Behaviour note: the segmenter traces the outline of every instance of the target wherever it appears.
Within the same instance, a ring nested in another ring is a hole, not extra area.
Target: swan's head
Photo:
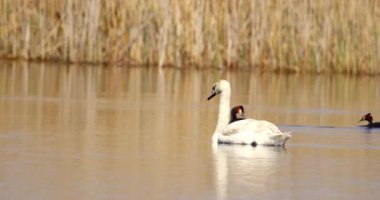
[[[372,123],[373,119],[373,116],[372,118],[371,113],[367,113],[369,114],[364,115],[360,120],[359,122],[364,121],[369,121],[367,122]]]
[[[224,80],[220,80],[214,84],[212,88],[211,92],[208,98],[208,100],[209,100],[215,96],[223,92],[224,91],[230,91],[230,85],[228,81]]]

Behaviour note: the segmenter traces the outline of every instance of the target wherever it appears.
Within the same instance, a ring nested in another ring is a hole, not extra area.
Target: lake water
[[[259,73],[254,71],[180,70],[175,69],[133,68],[124,67],[114,68],[83,66],[66,66],[51,64],[1,63],[0,71],[0,199],[309,199],[377,199],[380,195],[380,131],[358,128],[358,120],[368,112],[372,112],[375,120],[380,121],[380,78],[373,76],[317,75],[287,75]],[[219,99],[206,100],[213,83],[221,78],[230,80],[232,87],[232,105],[244,104],[247,117],[269,120],[279,125],[280,129],[293,132],[293,136],[288,142],[286,148],[223,145],[212,147],[210,140],[216,124]]]

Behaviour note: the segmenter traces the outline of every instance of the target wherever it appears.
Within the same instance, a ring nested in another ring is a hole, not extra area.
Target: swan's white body
[[[284,133],[279,130],[277,126],[270,122],[262,120],[249,119],[241,120],[229,124],[230,98],[231,91],[229,82],[225,80],[219,80],[214,86],[210,95],[209,99],[218,94],[220,94],[220,98],[218,120],[217,124],[216,129],[212,137],[212,142],[215,143],[243,144],[261,145],[280,146],[284,146],[287,140],[291,137],[290,133]]]

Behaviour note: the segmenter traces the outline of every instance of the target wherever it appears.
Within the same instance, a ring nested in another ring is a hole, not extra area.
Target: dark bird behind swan
[[[233,123],[233,122],[245,119],[244,112],[245,114],[244,107],[241,105],[237,106],[235,106],[235,107],[231,109],[230,116],[230,122],[228,123]]]

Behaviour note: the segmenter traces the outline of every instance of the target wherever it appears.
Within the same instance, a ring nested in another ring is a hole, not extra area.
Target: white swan
[[[220,98],[218,118],[217,126],[212,138],[213,143],[245,144],[258,145],[280,146],[284,146],[287,140],[291,137],[290,133],[280,131],[277,126],[270,122],[262,120],[248,119],[240,120],[229,124],[230,98],[231,91],[229,82],[225,80],[221,80],[214,84],[210,95],[207,100],[209,100],[220,93]]]

